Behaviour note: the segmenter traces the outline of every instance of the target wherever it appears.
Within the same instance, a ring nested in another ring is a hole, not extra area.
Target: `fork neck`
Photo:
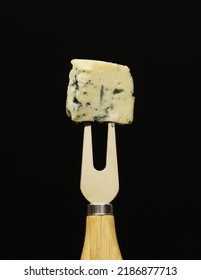
[[[113,215],[113,205],[109,203],[105,204],[88,204],[87,207],[87,216],[96,216],[109,215]]]

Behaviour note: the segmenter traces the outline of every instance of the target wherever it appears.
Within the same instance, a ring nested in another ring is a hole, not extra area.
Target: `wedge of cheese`
[[[71,63],[73,67],[69,74],[69,82],[67,92],[66,110],[69,117],[76,122],[94,121],[103,122],[113,122],[121,124],[129,124],[133,122],[134,110],[134,82],[130,72],[130,69],[126,66],[114,63],[95,60],[73,59]]]

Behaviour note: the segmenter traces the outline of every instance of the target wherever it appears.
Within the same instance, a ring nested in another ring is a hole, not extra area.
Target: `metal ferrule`
[[[109,203],[110,204],[88,204],[87,207],[87,215],[89,216],[96,215],[94,216],[109,215],[113,215],[113,205]]]

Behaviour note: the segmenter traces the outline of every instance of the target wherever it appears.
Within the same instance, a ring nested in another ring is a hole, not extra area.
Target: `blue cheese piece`
[[[133,122],[134,110],[134,82],[130,72],[130,69],[126,66],[114,63],[95,60],[74,59],[71,60],[72,68],[69,74],[69,82],[67,92],[66,111],[68,116],[71,117],[72,121],[79,122],[91,121],[106,122],[112,122],[122,124],[129,124]]]

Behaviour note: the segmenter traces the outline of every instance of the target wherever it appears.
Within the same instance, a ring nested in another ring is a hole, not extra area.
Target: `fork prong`
[[[93,169],[93,155],[92,132],[91,123],[89,122],[85,122],[84,125],[83,146],[82,157],[82,169],[86,170],[87,169],[89,170]]]
[[[118,175],[118,165],[117,156],[116,141],[115,124],[116,123],[108,123],[108,127],[107,144],[107,148],[106,165],[107,169],[110,168],[115,169],[115,171]]]
[[[92,139],[91,124],[90,122],[86,122],[84,123],[83,138],[82,156],[81,173],[80,184],[80,188],[84,196],[89,200],[91,191],[91,185],[90,178],[94,172],[93,161],[93,154]]]

